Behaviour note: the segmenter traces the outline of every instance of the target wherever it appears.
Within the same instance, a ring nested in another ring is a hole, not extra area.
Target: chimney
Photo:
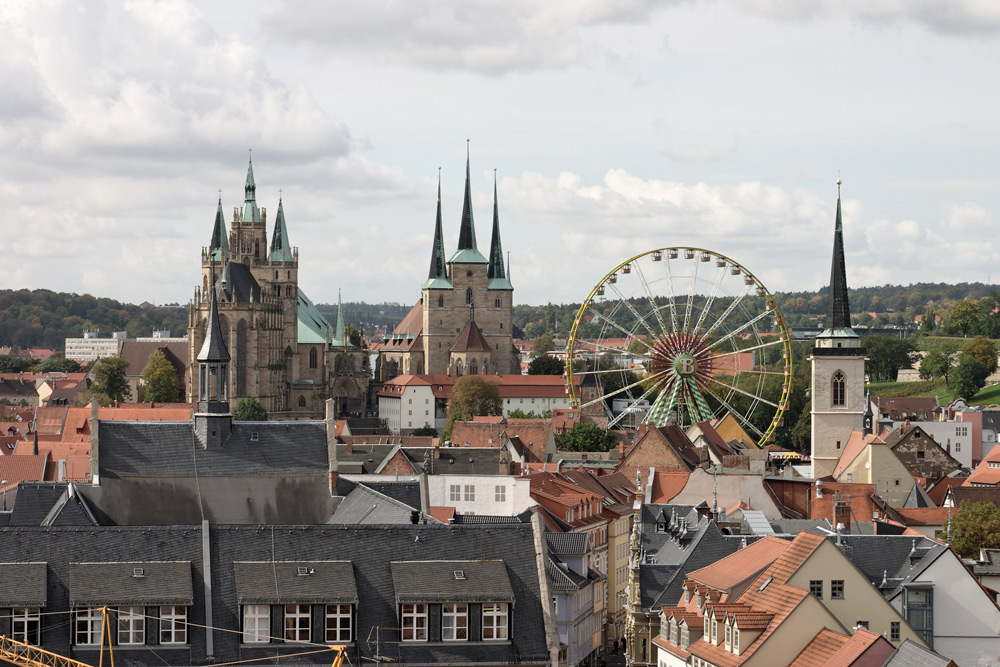
[[[822,487],[822,480],[817,480],[815,484],[816,496],[819,499],[823,498]]]
[[[92,398],[91,404],[90,431],[90,471],[91,483],[95,486],[100,486],[99,457],[99,406],[96,398]]]
[[[337,456],[335,406],[333,398],[325,400],[325,427],[328,455],[329,481],[329,492],[331,497],[337,496],[337,486],[339,474],[339,464]]]

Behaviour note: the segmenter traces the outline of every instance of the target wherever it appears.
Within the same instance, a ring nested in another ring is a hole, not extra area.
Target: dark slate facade
[[[41,608],[41,645],[48,650],[96,665],[99,651],[74,644],[73,604],[139,606],[147,616],[141,645],[114,647],[116,664],[161,666],[203,664],[253,660],[329,666],[333,656],[324,650],[325,604],[350,604],[351,639],[347,644],[349,663],[360,666],[381,655],[396,665],[460,664],[469,666],[506,664],[545,665],[548,661],[532,524],[477,526],[210,526],[148,527],[0,527],[0,634],[11,635],[11,609],[30,603]],[[412,576],[435,585],[428,607],[427,641],[401,641],[401,600],[416,601],[422,587],[413,585]],[[451,592],[469,607],[469,640],[441,642],[442,604]],[[161,645],[157,619],[163,604],[186,607],[189,625],[185,644]],[[271,641],[257,645],[243,642],[241,604],[265,604],[269,611]],[[481,607],[492,601],[509,604],[508,640],[482,641]],[[283,642],[285,604],[308,605],[310,630],[308,643]],[[462,570],[465,580],[455,580],[455,571]]]

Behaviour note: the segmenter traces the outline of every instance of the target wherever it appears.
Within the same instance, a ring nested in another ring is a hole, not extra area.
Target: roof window
[[[464,570],[455,570],[453,573],[455,580],[465,580],[466,578]]]
[[[140,567],[134,567],[133,570],[132,576],[135,578],[141,578],[145,576],[144,573],[144,569]]]
[[[769,576],[762,584],[759,588],[758,591],[762,591],[770,584],[773,579],[773,577]]]
[[[307,576],[313,573],[315,571],[305,566],[298,566],[297,569],[297,576]]]
[[[258,442],[259,440],[259,435],[258,431],[252,431],[250,435],[250,441],[253,442]]]

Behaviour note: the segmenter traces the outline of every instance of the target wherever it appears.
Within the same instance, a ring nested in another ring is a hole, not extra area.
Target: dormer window
[[[732,651],[732,631],[733,629],[731,625],[727,623],[725,631],[725,647],[726,651]]]

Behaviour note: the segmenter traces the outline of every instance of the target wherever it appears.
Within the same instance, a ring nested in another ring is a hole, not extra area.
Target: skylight
[[[774,578],[769,576],[762,584],[759,588],[758,591],[763,591],[769,584],[773,579]]]
[[[458,580],[464,580],[466,579],[465,572],[462,570],[455,570],[453,573],[455,579]]]

